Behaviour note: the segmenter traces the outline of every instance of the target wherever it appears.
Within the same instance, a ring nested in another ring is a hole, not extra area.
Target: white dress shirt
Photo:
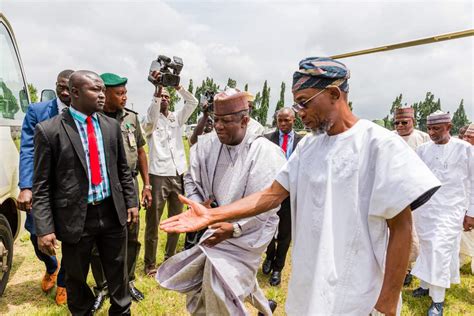
[[[62,113],[63,109],[67,108],[68,106],[63,103],[59,98],[57,98],[57,102],[58,112],[60,114]]]
[[[182,87],[178,92],[184,100],[184,105],[181,109],[174,112],[170,112],[166,118],[160,111],[161,98],[154,97],[148,110],[144,126],[145,134],[149,147],[149,173],[153,175],[162,176],[174,176],[183,174],[187,168],[184,146],[182,138],[182,127],[193,113],[198,104],[197,99],[189,92]]]

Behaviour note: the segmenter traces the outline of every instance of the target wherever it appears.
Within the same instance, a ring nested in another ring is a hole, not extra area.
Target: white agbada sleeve
[[[415,208],[426,202],[441,184],[425,164],[413,150],[405,150],[409,147],[400,137],[392,137],[385,140],[376,146],[371,158],[375,163],[375,175],[371,197],[369,205],[369,215],[390,219],[394,217],[410,205]],[[412,206],[415,201],[418,201],[415,207]]]
[[[468,155],[467,153],[468,161],[468,168],[470,183],[469,194],[468,196],[470,200],[469,206],[466,214],[471,217],[474,217],[474,146],[470,146],[468,150]]]
[[[199,191],[197,186],[193,179],[192,174],[193,173],[196,175],[200,175],[201,171],[200,170],[200,165],[196,155],[198,145],[197,143],[190,148],[190,167],[186,173],[185,173],[183,178],[184,186],[185,193],[188,198],[196,202],[200,203],[204,202],[204,198]]]

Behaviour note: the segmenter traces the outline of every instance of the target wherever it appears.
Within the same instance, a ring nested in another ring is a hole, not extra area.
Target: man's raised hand
[[[211,224],[210,215],[212,211],[205,206],[197,202],[191,200],[179,194],[179,198],[181,202],[189,206],[188,210],[178,215],[169,218],[161,222],[160,228],[166,232],[171,233],[181,233],[198,231],[202,229],[206,228]]]

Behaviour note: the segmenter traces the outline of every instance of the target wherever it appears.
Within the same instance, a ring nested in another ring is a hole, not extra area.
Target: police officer
[[[148,166],[146,153],[144,149],[146,142],[143,136],[137,113],[125,107],[127,99],[127,91],[126,87],[127,79],[111,73],[105,73],[100,76],[104,82],[106,89],[106,99],[103,111],[105,115],[117,119],[121,125],[122,135],[128,164],[130,168],[134,181],[138,199],[138,194],[139,190],[137,176],[139,171],[144,184],[140,203],[146,207],[150,205],[152,200],[151,189],[148,173]],[[128,226],[127,263],[129,275],[129,288],[132,298],[137,301],[144,299],[143,293],[136,288],[134,284],[136,263],[141,245],[138,240],[139,228],[139,224],[133,224]],[[92,265],[92,269],[96,285],[96,300],[92,311],[98,310],[101,306],[107,295],[107,287],[101,264],[97,256],[93,256]]]

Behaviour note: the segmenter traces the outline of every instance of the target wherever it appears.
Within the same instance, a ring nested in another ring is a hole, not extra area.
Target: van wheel
[[[13,252],[13,238],[11,229],[9,224],[6,218],[3,214],[0,214],[0,296],[2,295],[6,287],[9,277],[11,269],[12,264]]]

